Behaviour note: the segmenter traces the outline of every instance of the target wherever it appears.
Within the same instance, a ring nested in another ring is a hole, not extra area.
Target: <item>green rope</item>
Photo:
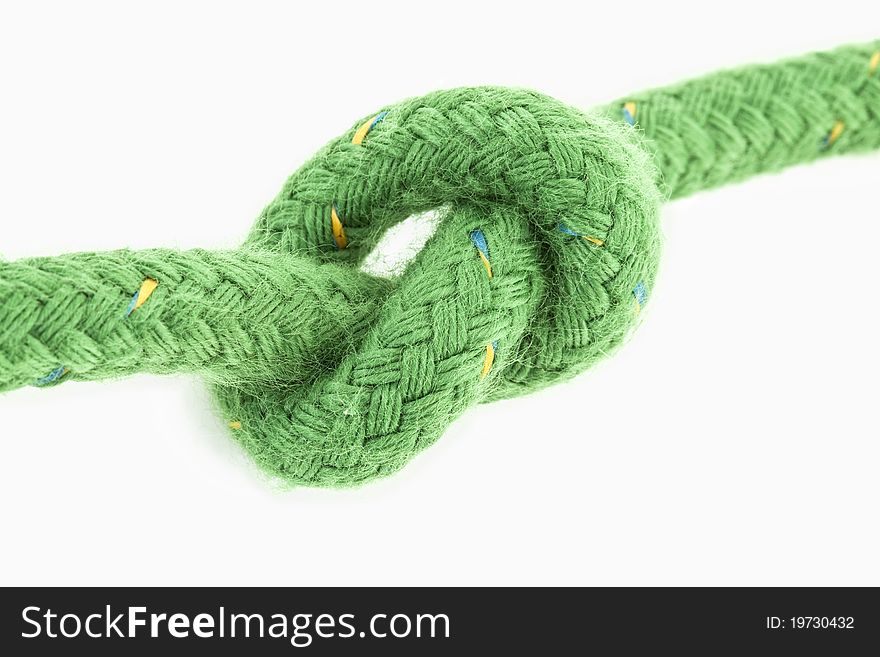
[[[836,153],[867,151],[880,148],[880,55],[880,41],[801,57],[769,65],[758,65],[722,72],[674,86],[632,96],[604,109],[607,116],[620,117],[625,103],[635,104],[635,118],[660,166],[667,196],[675,198]]]
[[[820,157],[880,148],[880,41],[766,66],[753,66],[626,98],[588,114],[531,91],[497,88],[454,89],[404,101],[365,118],[292,175],[277,198],[263,211],[241,249],[225,252],[156,250],[77,254],[0,263],[0,390],[120,376],[135,373],[199,373],[209,381],[232,433],[267,471],[293,483],[328,486],[351,485],[393,472],[441,435],[450,422],[472,404],[521,394],[573,376],[612,352],[632,330],[653,286],[659,255],[658,214],[662,201]],[[445,207],[440,227],[401,277],[384,281],[358,269],[387,228],[415,213]]]

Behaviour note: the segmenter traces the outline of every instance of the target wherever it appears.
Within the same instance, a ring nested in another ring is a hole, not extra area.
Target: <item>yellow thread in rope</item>
[[[489,278],[492,278],[493,276],[491,265],[485,255],[481,252],[479,254],[483,265],[487,272]]]
[[[341,221],[338,215],[335,205],[331,206],[331,227],[334,240],[338,249],[342,250],[346,248],[348,241]]]
[[[824,138],[823,145],[825,148],[829,148],[838,140],[844,129],[845,125],[843,121],[836,121],[828,135]]]
[[[582,234],[575,231],[571,229],[561,222],[558,226],[558,229],[562,232],[575,237],[579,237],[583,239],[588,242],[600,247],[604,245],[604,240],[595,237]]]
[[[149,298],[153,293],[159,284],[155,279],[147,278],[143,282],[138,291],[133,295],[126,312],[126,317],[130,316],[133,312],[142,306]]]
[[[356,130],[352,139],[352,144],[357,145],[361,145],[369,132],[369,131],[384,119],[387,113],[383,111],[365,122]]]
[[[486,345],[486,352],[482,369],[480,375],[480,379],[485,378],[492,368],[495,358],[495,351],[497,347],[497,342],[493,342]]]
[[[868,76],[871,77],[875,74],[880,66],[880,50],[879,50],[873,54],[869,62]]]
[[[622,112],[624,119],[629,125],[634,126],[636,122],[636,115],[637,107],[635,102],[630,101],[625,103],[622,108]]]
[[[233,430],[239,430],[243,427],[240,421],[229,421],[228,424],[229,428]]]
[[[483,232],[479,229],[475,229],[469,233],[469,237],[477,249],[483,265],[490,280],[493,276],[493,272],[489,257],[489,250],[487,241]]]

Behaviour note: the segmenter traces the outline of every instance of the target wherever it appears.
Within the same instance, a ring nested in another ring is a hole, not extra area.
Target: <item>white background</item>
[[[665,258],[640,330],[618,356],[571,382],[528,397],[474,408],[398,475],[355,490],[273,490],[239,450],[197,379],[142,376],[105,383],[70,383],[47,390],[25,389],[0,396],[0,581],[4,584],[316,584],[686,584],[837,585],[880,584],[878,389],[877,243],[880,239],[880,156],[835,158],[670,204],[664,208]],[[10,258],[122,247],[232,247],[287,177],[318,147],[387,101],[454,85],[497,84],[532,87],[584,108],[704,72],[878,37],[880,13],[876,3],[698,3],[672,10],[666,3],[457,3],[242,3],[236,8],[216,3],[26,3],[0,10],[0,256]]]

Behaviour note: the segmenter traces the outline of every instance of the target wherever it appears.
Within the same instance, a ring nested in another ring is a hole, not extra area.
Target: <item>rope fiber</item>
[[[660,253],[659,211],[663,202],[763,173],[841,153],[880,148],[880,41],[767,65],[745,67],[629,97],[589,113],[531,91],[489,87],[452,89],[406,100],[365,117],[294,173],[259,217],[241,248],[231,251],[157,249],[76,254],[0,262],[0,391],[148,373],[196,373],[208,380],[231,433],[267,472],[293,484],[348,487],[396,471],[433,441],[470,405],[526,393],[574,376],[614,351],[632,330],[652,290]],[[388,280],[362,272],[359,266],[388,228],[413,214],[444,207],[438,229],[402,275]]]

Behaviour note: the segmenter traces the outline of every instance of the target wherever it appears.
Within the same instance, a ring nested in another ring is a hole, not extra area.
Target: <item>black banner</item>
[[[149,654],[192,654],[195,648],[221,654],[348,654],[421,655],[450,654],[461,649],[513,650],[517,654],[572,654],[601,648],[602,655],[673,650],[673,654],[708,654],[735,649],[765,650],[780,654],[863,654],[880,646],[880,602],[876,589],[804,588],[549,589],[543,588],[474,589],[380,588],[319,589],[279,588],[268,589],[66,588],[24,588],[2,590],[0,649],[6,654],[66,654],[75,649],[89,655]]]

